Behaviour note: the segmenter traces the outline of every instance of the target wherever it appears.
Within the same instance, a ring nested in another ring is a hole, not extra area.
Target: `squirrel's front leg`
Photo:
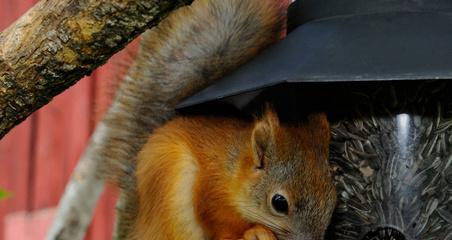
[[[256,225],[246,231],[245,232],[243,236],[243,240],[277,240],[277,239],[273,233],[272,231],[261,225]]]

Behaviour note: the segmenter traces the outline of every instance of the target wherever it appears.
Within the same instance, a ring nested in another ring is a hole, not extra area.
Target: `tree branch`
[[[177,6],[191,2],[192,0],[107,0],[102,1],[94,0],[41,0],[21,18],[0,34],[0,139],[4,136],[11,128],[22,121],[34,111],[46,104],[56,95],[75,83],[84,76],[89,74],[144,30],[156,24],[171,10]]]

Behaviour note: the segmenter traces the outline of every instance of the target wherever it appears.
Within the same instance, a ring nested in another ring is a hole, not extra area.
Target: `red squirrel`
[[[262,117],[253,122],[240,119],[202,116],[190,117],[178,117],[155,131],[150,137],[138,156],[138,162],[136,171],[139,203],[137,223],[135,229],[135,239],[236,239],[255,240],[276,239],[319,240],[323,238],[335,205],[335,191],[328,165],[329,127],[325,114],[314,114],[309,116],[307,121],[294,125],[284,125],[280,123],[277,114],[269,107]]]
[[[280,123],[277,114],[271,109],[254,122],[236,118],[200,117],[176,117],[171,121],[166,113],[173,111],[174,106],[184,98],[248,61],[270,44],[276,42],[280,37],[285,11],[283,0],[195,0],[192,5],[179,8],[143,36],[140,53],[129,74],[120,86],[114,101],[101,126],[109,135],[108,140],[99,145],[99,155],[111,169],[103,174],[121,188],[123,195],[127,196],[125,207],[120,209],[124,228],[123,234],[134,240],[227,239],[261,240],[272,239],[321,239],[328,224],[335,201],[335,194],[327,164],[329,134],[327,118],[322,114],[311,115],[308,121],[293,126]],[[154,129],[169,120],[164,126]]]

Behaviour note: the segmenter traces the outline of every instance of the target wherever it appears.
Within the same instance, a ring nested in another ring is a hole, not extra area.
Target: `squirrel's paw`
[[[243,240],[277,240],[275,236],[271,231],[264,227],[260,225],[257,225],[249,229],[244,233]]]

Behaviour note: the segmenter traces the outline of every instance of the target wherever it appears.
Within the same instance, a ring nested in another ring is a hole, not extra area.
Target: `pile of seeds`
[[[398,240],[402,239],[417,240],[452,240],[452,85],[439,81],[408,87],[387,84],[372,92],[356,93],[362,95],[359,103],[347,117],[332,124],[331,162],[336,170],[335,180],[338,188],[339,203],[333,219],[331,230],[333,239],[344,240],[373,239]],[[378,229],[385,229],[385,233],[378,235]]]

